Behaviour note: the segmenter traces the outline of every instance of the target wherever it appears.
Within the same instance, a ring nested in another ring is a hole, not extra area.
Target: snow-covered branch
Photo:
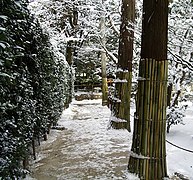
[[[121,35],[120,34],[119,30],[117,28],[114,23],[112,18],[111,15],[108,15],[108,17],[110,24],[117,36]]]
[[[110,58],[115,62],[113,63],[117,63],[118,62],[118,58],[112,53],[108,51],[106,47],[103,45],[101,44],[103,43],[100,43],[102,47]]]
[[[189,70],[193,71],[193,64],[185,60],[184,60],[179,56],[178,55],[173,53],[172,50],[168,49],[168,51],[174,58],[172,59],[176,62],[186,66]]]

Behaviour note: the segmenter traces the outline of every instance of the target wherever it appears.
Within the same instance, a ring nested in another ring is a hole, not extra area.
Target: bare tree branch
[[[183,60],[181,57],[173,53],[172,52],[169,48],[168,51],[174,58],[173,60],[176,62],[181,64],[185,66],[190,70],[193,71],[193,64],[188,62],[188,61]]]

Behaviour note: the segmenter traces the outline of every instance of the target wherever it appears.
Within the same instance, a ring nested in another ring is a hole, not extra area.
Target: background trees
[[[169,5],[169,33],[168,31],[169,37],[168,46],[169,68],[169,76],[168,95],[167,128],[168,133],[171,126],[183,122],[183,118],[185,114],[185,110],[187,106],[186,102],[191,94],[191,88],[192,84],[191,80],[192,72],[192,63],[193,59],[192,54],[193,50],[192,46],[193,42],[193,34],[192,36],[193,28],[192,24],[193,10],[193,6],[192,1],[189,0],[185,1],[172,1]]]

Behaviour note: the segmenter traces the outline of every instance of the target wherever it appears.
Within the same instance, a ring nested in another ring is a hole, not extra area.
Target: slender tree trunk
[[[30,157],[26,156],[23,161],[23,167],[24,169],[28,169],[29,165],[29,158]]]
[[[172,94],[173,84],[171,83],[170,83],[167,88],[167,105],[169,108],[171,104],[171,100]]]
[[[129,132],[130,130],[130,107],[131,91],[132,69],[133,48],[134,28],[135,0],[122,0],[122,17],[121,21],[122,21],[120,29],[119,53],[118,60],[118,67],[116,75],[117,81],[115,82],[116,84],[116,90],[115,97],[119,100],[115,103],[115,107],[112,115],[116,117],[112,119],[112,126],[119,129],[122,128],[126,128]]]
[[[108,104],[108,90],[107,79],[106,68],[106,64],[107,58],[106,53],[105,51],[101,51],[101,64],[102,80],[102,105],[104,106]],[[100,23],[101,40],[101,43],[104,48],[106,46],[105,29],[105,12],[102,12]],[[103,4],[103,0],[102,0],[102,4]]]
[[[178,105],[178,98],[180,97],[181,93],[181,88],[179,89],[177,89],[176,93],[175,91],[174,99],[172,101],[171,107],[176,107],[174,106]],[[175,82],[178,83],[179,81],[179,86],[181,86],[185,78],[186,73],[184,70],[182,73],[182,77]]]
[[[142,44],[139,72],[136,111],[134,121],[134,126],[133,139],[128,168],[130,172],[138,174],[140,179],[151,180],[160,180],[167,176],[166,159],[165,134],[166,134],[166,118],[167,96],[167,73],[168,69],[167,52],[167,37],[168,15],[168,1],[162,0],[144,0],[143,3]]]
[[[73,92],[74,88],[73,73],[72,64],[73,66],[73,52],[75,56],[76,54],[77,56],[77,53],[73,47],[72,48],[74,42],[72,40],[67,42],[66,55],[66,61],[68,62],[70,70],[69,85],[70,83],[69,90],[69,95],[65,106],[69,106],[68,105],[72,100]],[[77,7],[73,7],[73,11],[71,12],[70,13],[69,21],[72,29],[72,33],[71,35],[75,36],[75,29],[77,29],[78,25],[78,11]]]
[[[37,138],[38,144],[40,147],[40,137],[39,132]]]
[[[32,152],[34,160],[36,160],[36,154],[35,143],[35,139],[33,137],[32,142]]]
[[[72,72],[73,56],[73,52],[72,43],[73,43],[72,41],[68,41],[66,51],[66,61],[68,62],[70,70],[70,74],[69,81],[70,81],[69,86],[69,94],[67,102],[68,105],[72,100],[72,96],[73,86],[72,73],[74,72]]]
[[[43,136],[44,141],[47,141],[48,139],[48,135],[46,130],[45,129]]]

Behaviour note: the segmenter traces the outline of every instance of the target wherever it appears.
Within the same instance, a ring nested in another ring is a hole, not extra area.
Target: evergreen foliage
[[[0,58],[0,175],[1,179],[17,179],[25,175],[26,171],[22,167],[21,161],[25,159],[29,154],[29,148],[33,139],[44,134],[53,123],[56,123],[64,107],[65,101],[67,101],[68,88],[67,83],[68,83],[67,76],[69,76],[68,70],[64,60],[54,55],[48,41],[48,37],[44,34],[42,32],[39,25],[31,17],[27,8],[27,1],[23,0],[1,0],[0,3]]]
[[[185,113],[187,106],[188,105],[184,105],[180,107],[176,106],[176,107],[174,106],[167,109],[167,132],[168,134],[172,125],[183,124],[184,124],[183,121],[184,116],[185,118]]]

